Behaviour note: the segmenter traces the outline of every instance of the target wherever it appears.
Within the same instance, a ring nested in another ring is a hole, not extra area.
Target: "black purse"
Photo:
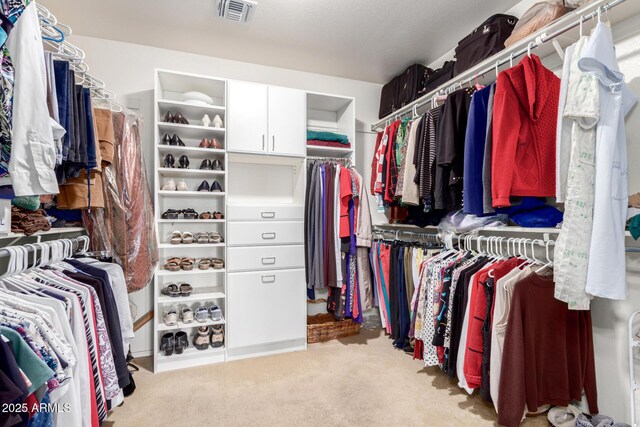
[[[455,50],[456,63],[454,69],[454,76],[462,73],[470,68],[504,49],[506,40],[511,34],[518,20],[516,17],[509,15],[497,14],[490,17],[470,34],[461,40]]]

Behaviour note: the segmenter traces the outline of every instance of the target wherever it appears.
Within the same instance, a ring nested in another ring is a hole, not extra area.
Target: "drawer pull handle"
[[[276,279],[276,276],[274,275],[267,275],[261,277],[262,281],[262,283],[274,283]]]
[[[265,257],[267,258],[262,258],[262,264],[265,265],[271,265],[276,264],[276,258],[274,257]]]
[[[262,238],[265,240],[272,240],[276,238],[276,234],[275,232],[272,232],[268,233],[262,233]]]
[[[261,217],[264,218],[275,218],[275,212],[261,212]]]

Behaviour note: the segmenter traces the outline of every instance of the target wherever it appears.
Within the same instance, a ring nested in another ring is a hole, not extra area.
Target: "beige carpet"
[[[436,368],[427,369],[404,353],[392,348],[391,341],[380,332],[363,331],[360,336],[310,346],[307,351],[258,358],[158,374],[152,374],[150,358],[135,360],[142,370],[134,375],[138,390],[113,412],[105,425],[126,426],[247,426],[251,425],[274,426],[495,426],[496,412],[476,395],[469,397]],[[525,420],[525,427],[548,426],[545,415]]]

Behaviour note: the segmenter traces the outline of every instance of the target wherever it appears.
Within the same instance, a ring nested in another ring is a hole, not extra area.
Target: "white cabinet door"
[[[251,153],[267,153],[268,125],[268,86],[254,83],[238,81],[229,81],[227,106],[228,110],[227,125],[228,138],[227,151]]]
[[[268,119],[269,125],[269,138],[268,145],[269,153],[273,155],[283,155],[304,157],[306,153],[306,93],[300,90],[273,86],[269,86],[269,115]]]
[[[226,338],[230,349],[242,347],[306,338],[306,290],[304,269],[296,270],[278,270],[261,272],[241,273],[233,273],[228,275],[228,298],[229,306],[227,319],[229,327]]]

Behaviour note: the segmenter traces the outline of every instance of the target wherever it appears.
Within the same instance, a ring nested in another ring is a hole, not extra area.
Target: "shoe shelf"
[[[216,288],[195,288],[192,294],[188,296],[184,296],[173,297],[165,295],[159,296],[157,300],[159,304],[179,304],[192,302],[197,301],[208,301],[216,299],[225,299],[226,297],[224,292],[210,290],[213,289],[218,289]]]
[[[160,223],[176,223],[195,224],[218,223],[225,223],[225,219],[158,219],[157,222]]]
[[[201,270],[196,267],[192,270],[186,270],[172,271],[161,269],[157,271],[156,276],[175,276],[192,275],[207,274],[216,273],[218,274],[226,272],[226,269],[216,269],[210,268],[205,270]],[[198,262],[199,258],[195,261]]]
[[[195,116],[207,114],[223,114],[226,110],[225,106],[215,105],[199,105],[186,102],[164,99],[160,99],[157,104],[162,115],[168,111],[173,111],[178,110],[189,116]]]
[[[158,326],[158,331],[168,331],[173,330],[188,329],[197,328],[203,326],[210,327],[208,326],[223,325],[226,323],[225,320],[218,321],[214,321],[211,319],[209,319],[205,322],[199,322],[194,320],[193,322],[189,323],[178,322],[176,325],[169,326],[161,322]]]
[[[154,200],[158,248],[161,261],[154,278],[154,372],[159,372],[217,363],[226,361],[226,347],[197,350],[193,345],[193,337],[199,326],[226,325],[226,321],[214,321],[210,319],[203,323],[195,321],[188,324],[180,322],[173,326],[165,325],[161,316],[168,307],[209,305],[216,300],[226,317],[227,308],[226,268],[199,270],[197,261],[214,256],[226,260],[226,242],[208,243],[171,244],[166,234],[173,229],[192,233],[217,231],[226,238],[226,219],[161,219],[162,213],[169,209],[180,210],[191,208],[199,213],[218,211],[225,213],[227,192],[195,191],[200,180],[212,181],[217,180],[227,189],[227,156],[226,149],[203,148],[198,145],[203,138],[215,138],[225,147],[226,128],[200,126],[202,117],[206,114],[212,121],[217,114],[227,123],[226,80],[167,70],[155,70],[154,109],[154,173],[155,177]],[[182,354],[164,355],[160,350],[160,342],[163,334],[180,330],[187,332],[189,345]],[[193,270],[170,271],[163,268],[164,261],[174,256],[196,258]],[[189,296],[171,297],[160,292],[170,283],[189,282],[194,288]],[[175,157],[177,167],[179,156],[186,155],[191,160],[191,169],[164,168],[164,159],[169,153]],[[184,93],[193,91],[202,93],[212,99],[210,106],[182,101]],[[170,191],[161,189],[170,178],[184,179],[190,191]],[[217,159],[222,162],[224,170],[198,169],[202,159]],[[180,113],[191,124],[169,123],[161,121],[167,112]],[[164,134],[177,135],[186,145],[165,145],[160,142]]]
[[[160,190],[157,194],[162,196],[183,197],[223,197],[227,194],[224,192],[196,191],[180,191]]]
[[[161,134],[168,133],[175,133],[184,139],[199,139],[207,137],[213,137],[225,134],[225,128],[220,128],[208,127],[197,125],[189,125],[174,123],[159,122],[158,127]]]
[[[188,146],[164,145],[159,145],[158,148],[159,153],[163,155],[170,153],[192,154],[196,154],[217,155],[224,155],[226,150],[220,149],[205,148]]]
[[[178,250],[186,248],[222,248],[226,246],[225,243],[207,243],[199,244],[201,243],[182,244],[160,243],[157,248],[164,249],[174,249]]]
[[[223,176],[225,175],[225,171],[208,170],[198,169],[167,168],[159,168],[158,172],[161,176],[182,177],[208,177]]]

